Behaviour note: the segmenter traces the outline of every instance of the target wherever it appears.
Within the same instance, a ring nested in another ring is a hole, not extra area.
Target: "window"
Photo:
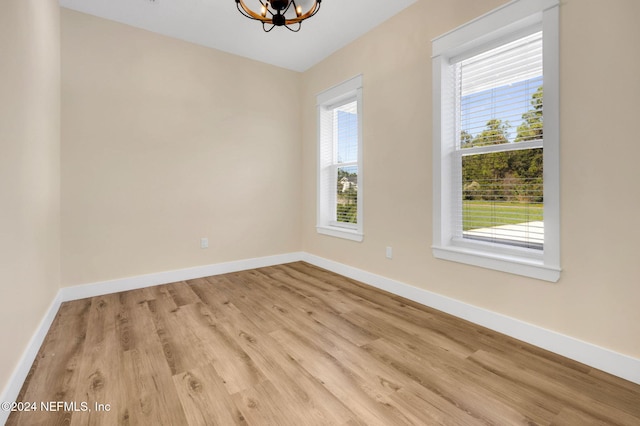
[[[552,281],[559,280],[559,129],[558,62],[558,0],[520,0],[512,2],[433,41],[434,103],[434,233],[433,252],[435,257]]]
[[[318,169],[318,197],[317,232],[324,234],[359,241],[363,240],[362,223],[362,82],[362,76],[357,76],[318,95],[317,99],[319,132],[318,145],[319,164]]]

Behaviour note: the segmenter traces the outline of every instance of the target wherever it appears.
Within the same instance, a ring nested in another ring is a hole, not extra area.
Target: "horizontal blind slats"
[[[458,165],[453,169],[460,186],[454,190],[458,208],[455,213],[457,228],[453,234],[459,238],[537,249],[544,247],[544,205],[542,171],[543,105],[540,91],[542,86],[542,33],[536,33],[459,62],[453,68],[458,101],[455,109],[457,118],[456,127],[461,140],[456,155]]]
[[[460,62],[464,70],[464,76],[461,87],[463,96],[521,81],[534,77],[542,74],[542,33],[539,32]]]
[[[333,112],[335,163],[335,190],[336,210],[335,215],[337,223],[348,224],[357,224],[358,176],[358,134],[357,99],[335,108]]]

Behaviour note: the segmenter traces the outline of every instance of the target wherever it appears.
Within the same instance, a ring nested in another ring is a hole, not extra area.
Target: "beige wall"
[[[640,2],[633,0],[562,0],[561,5],[561,173],[562,277],[554,284],[432,258],[431,250],[432,232],[431,39],[506,2],[502,0],[419,0],[416,4],[306,72],[303,77],[303,211],[302,234],[304,251],[398,280],[635,357],[640,357],[640,268],[638,243],[640,236],[637,217],[640,206],[638,163],[640,144],[632,137],[640,110],[640,57],[638,53]],[[364,242],[358,243],[316,234],[315,228],[316,149],[315,94],[360,72],[364,77]],[[385,259],[385,246],[394,248],[394,260]]]
[[[299,112],[300,74],[62,8],[62,286],[67,286],[300,250],[300,161],[301,157]],[[209,237],[209,249],[200,249],[200,237]]]
[[[57,0],[1,0],[0,5],[0,343],[0,391],[8,380],[59,288],[59,223],[60,219],[59,192],[60,114],[59,9]]]

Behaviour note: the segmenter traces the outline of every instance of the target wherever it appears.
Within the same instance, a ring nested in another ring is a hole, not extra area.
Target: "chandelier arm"
[[[291,7],[293,3],[294,6],[295,4],[295,0],[294,2],[293,0],[289,2],[287,6],[281,13],[283,15],[285,15]],[[294,9],[295,11],[295,6]]]
[[[244,16],[250,19],[256,19],[246,13],[241,7],[239,3],[240,2],[236,2],[238,11]]]
[[[298,27],[295,29],[291,28],[289,25],[285,25],[285,29],[286,28],[292,32],[299,32],[301,28],[301,22],[297,22]]]
[[[263,16],[255,12],[246,6],[244,0],[236,0],[236,3],[239,11],[245,16],[252,19],[264,22],[266,22],[270,21],[270,18],[263,17]],[[262,1],[259,2],[262,4]]]
[[[272,11],[270,10],[268,1],[259,0],[259,1],[266,12],[264,17],[260,14],[262,22],[268,22],[272,19],[274,15]],[[271,18],[267,18],[266,15],[267,14],[271,15]]]
[[[321,0],[316,0],[310,9],[310,10],[303,14],[298,17],[289,19],[286,20],[285,25],[289,25],[299,23],[306,19],[307,19],[315,15],[320,9],[321,4]]]

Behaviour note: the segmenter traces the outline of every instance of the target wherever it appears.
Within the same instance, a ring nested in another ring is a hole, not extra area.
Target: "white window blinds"
[[[542,250],[544,246],[543,141],[543,69],[542,32],[537,32],[467,58],[453,59],[451,69],[456,97],[455,120],[456,147],[455,154],[453,206],[456,206],[453,234],[456,238]]]

